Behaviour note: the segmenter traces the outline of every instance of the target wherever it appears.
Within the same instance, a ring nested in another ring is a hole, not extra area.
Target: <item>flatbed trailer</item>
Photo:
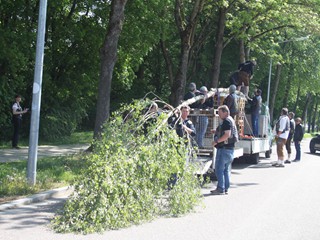
[[[264,109],[263,114],[260,115],[259,122],[259,137],[253,137],[251,126],[251,114],[245,114],[245,104],[246,100],[243,94],[236,91],[238,98],[239,114],[234,118],[239,132],[239,141],[235,145],[235,151],[234,158],[243,158],[248,163],[257,164],[259,161],[259,157],[260,153],[264,153],[266,158],[270,157],[272,146],[272,139],[273,139],[268,112],[268,110]],[[219,118],[217,108],[222,104],[224,99],[228,94],[228,89],[219,89],[220,91],[218,97],[215,97],[214,103],[214,108],[210,109],[191,109],[189,116],[195,127],[200,124],[199,117],[208,117],[208,126],[203,140],[204,148],[198,149],[197,157],[197,161],[199,164],[199,169],[197,173],[203,175],[209,171],[214,171],[214,162],[216,149],[213,146],[213,133],[210,131],[217,128],[219,124]]]

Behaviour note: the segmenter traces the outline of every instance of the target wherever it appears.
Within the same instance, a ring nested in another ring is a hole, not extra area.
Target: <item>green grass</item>
[[[22,161],[6,163],[0,163],[0,203],[9,200],[51,189],[63,186],[70,185],[75,178],[80,172],[85,162],[83,154],[81,155],[74,155],[55,157],[49,157],[38,159],[37,166],[36,186],[30,187],[27,181],[27,161]],[[43,141],[39,140],[39,145],[60,145],[83,144],[90,144],[92,140],[93,134],[92,132],[76,132],[70,136],[59,139],[59,141],[51,142]],[[0,149],[11,148],[11,143],[5,143],[0,146]],[[20,146],[28,146],[27,140],[21,138]]]
[[[84,167],[86,162],[83,155],[76,155],[42,158],[38,160],[37,167],[37,174],[35,186],[30,186],[27,182],[26,175],[27,177],[27,162],[23,161],[4,163],[0,163],[0,203],[9,200],[51,189],[63,186],[70,185],[74,179],[78,176]]]

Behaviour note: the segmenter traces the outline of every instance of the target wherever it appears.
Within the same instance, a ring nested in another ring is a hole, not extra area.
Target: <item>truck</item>
[[[251,116],[249,113],[245,114],[245,109],[247,100],[243,93],[236,91],[239,110],[239,112],[235,117],[235,121],[239,134],[239,140],[235,145],[234,157],[244,159],[246,163],[253,164],[258,164],[260,154],[264,153],[266,158],[270,158],[272,150],[272,144],[273,136],[270,121],[269,112],[267,106],[263,104],[262,111],[259,118],[259,137],[253,136],[251,125]],[[204,147],[197,150],[197,158],[196,160],[199,165],[199,169],[197,174],[202,175],[208,174],[211,175],[214,171],[215,148],[212,146],[213,138],[212,129],[216,129],[219,124],[218,107],[223,104],[223,101],[229,93],[229,88],[221,88],[217,89],[211,89],[211,95],[214,100],[214,106],[210,109],[191,109],[189,117],[195,126],[200,123],[199,117],[208,117],[208,126],[203,141]]]

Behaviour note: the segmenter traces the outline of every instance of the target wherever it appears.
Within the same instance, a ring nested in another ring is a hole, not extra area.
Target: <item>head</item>
[[[181,118],[183,119],[187,119],[188,116],[190,112],[190,107],[188,106],[183,106],[180,108],[181,112]]]
[[[196,84],[193,82],[192,81],[189,85],[188,89],[190,89],[188,90],[192,92],[196,91]]]
[[[256,89],[255,92],[256,95],[261,96],[262,92],[262,90],[260,89]]]
[[[158,107],[157,103],[153,102],[150,107],[150,112],[157,112],[158,111]]]
[[[297,117],[295,120],[295,123],[298,124],[296,125],[301,124],[302,120],[301,118]]]
[[[230,114],[230,112],[228,106],[224,105],[222,105],[218,107],[218,113],[220,118],[222,119],[226,119]]]
[[[281,115],[288,115],[288,109],[286,108],[282,108],[281,113]]]
[[[230,95],[231,94],[235,92],[236,90],[236,86],[234,85],[230,85],[229,90]]]
[[[16,102],[20,102],[21,100],[21,95],[17,95],[19,94],[15,95],[15,100]]]
[[[290,119],[294,119],[295,114],[293,112],[289,112],[288,116]]]
[[[207,87],[203,86],[199,89],[202,94],[207,94],[208,92],[208,91]]]
[[[253,60],[251,61],[255,67],[257,64],[256,60]]]

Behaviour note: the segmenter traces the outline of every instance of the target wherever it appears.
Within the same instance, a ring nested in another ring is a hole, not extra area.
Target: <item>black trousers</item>
[[[22,118],[20,117],[14,117],[13,120],[14,131],[12,141],[12,147],[17,147],[18,145],[19,137],[19,133],[21,126]]]

